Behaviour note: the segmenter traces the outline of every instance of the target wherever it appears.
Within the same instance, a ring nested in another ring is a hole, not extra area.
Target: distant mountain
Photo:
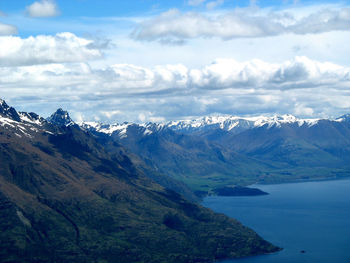
[[[111,135],[112,134],[117,135],[122,138],[127,136],[126,132],[129,126],[136,125],[144,129],[144,135],[148,135],[155,132],[159,132],[164,130],[169,129],[182,134],[195,134],[208,132],[214,130],[221,130],[237,134],[246,130],[265,126],[269,128],[274,127],[280,127],[285,124],[296,124],[299,126],[305,125],[310,127],[318,123],[322,119],[299,119],[292,115],[280,115],[282,116],[264,117],[266,116],[252,117],[224,116],[208,116],[192,120],[172,121],[164,123],[149,123],[137,124],[125,122],[121,124],[105,124],[93,122],[85,122],[81,123],[82,127],[92,130],[94,130]],[[335,120],[335,121],[350,120],[350,115],[345,115]]]
[[[272,252],[278,249],[262,239],[255,233],[234,220],[187,201],[178,194],[157,184],[140,167],[121,145],[108,139],[102,144],[103,138],[95,136],[75,125],[59,121],[57,126],[52,119],[46,120],[33,113],[18,113],[1,100],[0,111],[0,215],[0,262],[185,262],[212,262],[217,260]]]
[[[278,181],[278,179],[292,181],[298,179],[312,179],[335,178],[350,175],[350,127],[349,122],[336,120],[319,120],[316,124],[311,126],[292,123],[284,124],[278,127],[262,127],[248,130],[238,134],[232,134],[220,138],[217,142],[239,153],[265,162],[269,162],[280,169],[273,171],[263,181]]]
[[[9,118],[15,121],[20,121],[20,118],[16,110],[12,107],[8,106],[6,102],[4,100],[0,99],[0,116],[4,118]]]
[[[53,124],[61,126],[67,126],[75,124],[71,118],[70,117],[68,112],[63,110],[64,109],[59,108],[58,110],[49,117],[48,116],[47,121],[52,123]]]
[[[267,169],[270,165],[238,153],[231,150],[217,143],[209,141],[203,137],[186,133],[180,133],[161,124],[147,123],[149,124],[140,124],[124,123],[120,125],[106,125],[85,123],[81,126],[98,137],[107,135],[109,139],[122,145],[131,152],[142,158],[145,163],[160,172],[182,181],[188,185],[199,195],[203,194],[217,186],[236,183],[243,184],[256,181],[262,170]]]
[[[94,133],[107,135],[111,139],[120,143],[132,152],[142,157],[145,162],[166,174],[183,181],[198,191],[205,191],[222,186],[232,184],[245,185],[256,182],[278,182],[314,179],[336,178],[350,175],[349,143],[350,133],[349,129],[350,115],[345,115],[335,119],[299,119],[291,115],[245,118],[233,116],[219,116],[205,117],[193,120],[138,124],[128,123],[110,125],[95,123],[83,123],[82,127]]]
[[[300,126],[305,124],[310,126],[315,124],[319,120],[315,119],[298,119],[291,115],[281,115],[283,116],[263,117],[265,116],[253,117],[249,117],[247,118],[235,116],[214,116],[204,117],[197,119],[192,120],[176,121],[169,122],[164,125],[176,131],[194,133],[192,132],[206,131],[210,130],[219,129],[230,132],[235,133],[239,133],[245,130],[263,126],[273,127],[274,126],[280,126],[286,123],[298,123]]]
[[[336,119],[336,121],[341,122],[350,122],[350,114],[346,114],[344,115],[343,115]]]

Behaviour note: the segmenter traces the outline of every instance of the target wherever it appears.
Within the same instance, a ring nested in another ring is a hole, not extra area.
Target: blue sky
[[[21,110],[37,112],[45,117],[59,107],[69,110],[76,120],[112,122],[133,121],[137,122],[181,119],[213,114],[252,115],[271,115],[288,113],[307,118],[333,117],[350,112],[350,44],[350,1],[310,1],[282,0],[278,1],[200,0],[157,1],[145,0],[126,1],[96,0],[5,0],[0,2],[0,96]]]
[[[108,0],[56,0],[55,3],[57,4],[60,15],[53,17],[34,19],[30,17],[26,14],[26,8],[35,1],[21,0],[12,1],[4,0],[0,2],[0,10],[7,15],[0,18],[3,23],[14,23],[18,28],[18,34],[24,37],[36,34],[50,34],[64,31],[76,31],[73,33],[87,33],[88,30],[81,30],[73,26],[73,30],[65,23],[75,23],[87,25],[101,25],[109,19],[114,18],[124,18],[150,16],[158,14],[174,8],[184,11],[196,11],[200,12],[207,11],[206,4],[211,1],[203,1],[202,3],[194,5],[185,0],[138,0],[128,1],[118,0],[114,1]],[[260,8],[270,8],[276,10],[288,8],[288,7],[313,6],[316,1],[273,0],[257,1],[241,0],[227,0],[217,5],[216,10],[233,10],[237,8],[245,8],[253,6],[257,6]],[[322,1],[317,1],[317,5],[324,4],[334,4],[334,1]],[[339,4],[346,5],[347,1],[340,1]],[[96,18],[93,22],[90,19]],[[101,20],[97,21],[97,18],[105,20]]]

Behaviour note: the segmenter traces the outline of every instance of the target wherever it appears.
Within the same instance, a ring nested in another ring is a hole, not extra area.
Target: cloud
[[[292,32],[296,34],[305,34],[314,33],[312,34],[334,31],[338,30],[345,31],[350,31],[350,8],[344,8],[339,10],[331,10],[327,9],[319,11],[301,19],[294,24],[289,26],[288,29]]]
[[[0,37],[0,66],[17,66],[30,65],[54,63],[77,62],[87,61],[93,59],[101,58],[102,54],[99,43],[95,44],[94,41],[78,37],[71,33],[59,33],[54,36],[41,35],[34,37],[23,38],[11,36],[6,36]]]
[[[32,17],[54,17],[59,15],[61,13],[60,12],[57,5],[54,0],[40,0],[42,1],[37,1],[27,7],[27,14]]]
[[[135,28],[131,35],[134,39],[142,41],[158,41],[162,43],[184,42],[189,39],[202,38],[211,38],[216,37],[224,40],[228,40],[236,38],[251,38],[273,36],[292,33],[293,34],[314,34],[333,31],[350,31],[350,8],[327,9],[317,10],[300,17],[294,17],[293,13],[289,12],[268,12],[252,7],[254,8],[238,9],[222,14],[216,15],[193,12],[188,12],[184,13],[176,9],[172,9],[157,16],[142,22]],[[211,3],[216,4],[222,1],[209,2]]]
[[[246,16],[237,12],[231,13],[217,17],[209,17],[199,13],[189,12],[191,13],[182,13],[176,9],[172,9],[150,20],[144,22],[137,28],[133,31],[132,36],[135,40],[154,41],[171,40],[176,41],[204,37],[204,38],[219,37],[226,40],[238,37],[253,37],[280,34],[278,33],[284,30],[282,25],[274,22],[271,22],[261,17]]]
[[[278,64],[267,63],[256,59],[245,62],[240,62],[230,59],[218,59],[210,65],[200,70],[193,70],[190,72],[192,84],[205,89],[218,89],[237,88],[244,87],[258,89],[276,89],[281,90],[305,88],[316,88],[327,85],[333,85],[335,82],[337,87],[344,87],[340,84],[349,85],[350,68],[346,68],[330,63],[323,63],[311,60],[306,57],[297,57],[294,59]]]
[[[114,110],[112,111],[102,111],[100,112],[104,115],[109,119],[113,118],[115,115],[119,115],[123,113],[122,112],[118,110]]]
[[[218,0],[214,1],[211,1],[206,4],[207,9],[211,10],[215,8],[224,4],[224,0]]]
[[[146,121],[167,120],[206,115],[214,113],[239,115],[289,113],[304,117],[336,116],[350,111],[350,68],[326,62],[318,62],[305,57],[297,57],[282,63],[269,63],[259,60],[241,62],[231,59],[218,59],[206,66],[192,69],[180,64],[172,65],[161,65],[150,68],[127,64],[117,64],[102,68],[94,68],[86,63],[76,63],[54,64],[14,67],[0,67],[0,85],[2,98],[9,99],[14,106],[20,105],[20,110],[36,111],[46,117],[59,107],[63,107],[71,111],[74,116],[85,116],[85,120],[99,120],[108,122],[123,121]]]
[[[295,59],[276,64],[255,60],[241,62],[231,59],[218,59],[209,65],[198,69],[190,69],[183,65],[162,65],[150,68],[126,64],[117,64],[101,69],[93,69],[86,63],[59,64],[19,67],[6,67],[0,68],[0,83],[5,86],[12,83],[19,83],[24,86],[33,86],[49,88],[62,87],[60,88],[79,87],[83,90],[91,88],[98,96],[109,95],[129,97],[129,96],[166,95],[179,95],[199,93],[210,91],[241,90],[277,90],[281,91],[303,89],[316,89],[324,87],[330,87],[341,90],[349,88],[350,80],[350,68],[344,67],[330,63],[314,61],[304,57],[296,57]],[[96,85],[100,88],[95,89]],[[91,94],[87,91],[86,95]]]
[[[15,26],[6,24],[0,23],[0,36],[8,35],[12,35],[17,34],[17,28]]]
[[[212,1],[202,0],[188,0],[188,5],[193,6],[198,6],[203,4],[206,3],[206,8],[210,10],[215,8],[223,4],[224,2],[224,0],[216,0]]]
[[[197,6],[202,4],[207,0],[188,0],[188,5],[193,6]]]

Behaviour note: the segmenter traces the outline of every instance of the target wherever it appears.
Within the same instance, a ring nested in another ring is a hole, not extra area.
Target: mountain
[[[346,114],[344,115],[343,115],[336,119],[336,121],[341,122],[350,122],[350,114]]]
[[[150,123],[140,124],[126,123],[113,125],[94,123],[83,123],[82,127],[96,134],[104,134],[112,140],[121,144],[129,150],[139,156],[148,164],[162,172],[184,182],[199,193],[228,185],[245,185],[257,182],[281,182],[303,180],[336,178],[350,175],[350,141],[350,115],[345,115],[335,119],[299,119],[291,115],[268,117],[263,116],[246,118],[234,116],[219,116],[203,117],[195,120],[175,121],[164,123]]]
[[[305,124],[311,126],[317,123],[318,119],[299,119],[292,115],[286,114],[286,115],[267,117],[263,116],[253,117],[224,116],[208,116],[192,120],[174,121],[169,122],[164,124],[164,126],[178,132],[185,133],[194,133],[205,132],[218,129],[232,133],[238,134],[239,133],[249,129],[265,126],[271,127],[276,126],[280,127],[281,125],[289,123],[298,123],[300,126]]]
[[[178,194],[161,186],[152,180],[133,162],[133,158],[118,143],[108,144],[109,150],[100,143],[101,139],[75,125],[55,124],[52,120],[48,121],[33,113],[19,113],[2,101],[0,108],[0,218],[0,262],[212,262],[216,260],[273,252],[278,249],[235,220],[185,200]]]
[[[20,118],[16,110],[12,107],[8,106],[6,102],[4,100],[0,99],[0,116],[4,118],[8,117],[9,118],[16,121],[20,121]]]
[[[82,127],[99,137],[105,137],[124,146],[129,151],[140,157],[148,165],[154,167],[154,169],[175,179],[180,180],[189,186],[196,194],[201,195],[219,186],[231,184],[247,184],[247,182],[255,182],[263,169],[269,167],[270,165],[238,153],[231,150],[217,143],[211,142],[206,139],[199,136],[186,133],[180,133],[161,124],[148,123],[139,125],[141,124],[124,123],[120,125],[106,125],[91,123],[83,123]]]
[[[70,117],[68,112],[63,110],[64,109],[59,108],[58,110],[49,117],[48,116],[47,121],[52,123],[56,125],[63,126],[67,126],[75,124],[71,118]]]
[[[233,134],[220,139],[219,143],[241,154],[266,162],[268,162],[279,168],[271,171],[266,171],[266,176],[261,181],[271,182],[280,181],[294,181],[300,179],[317,179],[336,178],[350,175],[350,124],[344,121],[320,120],[314,125],[310,126],[305,124],[300,126],[295,123],[288,123],[284,124],[279,127],[262,127],[248,130],[238,134]]]
[[[145,128],[145,135],[162,130],[169,129],[182,134],[190,134],[214,130],[218,129],[236,134],[246,130],[267,125],[269,127],[277,126],[279,127],[284,124],[289,123],[296,123],[300,126],[305,124],[309,126],[315,125],[320,119],[299,119],[292,115],[287,114],[285,115],[269,117],[262,116],[254,117],[224,116],[207,116],[191,120],[172,121],[163,123],[150,123],[138,124],[138,126]],[[136,124],[125,122],[121,124],[106,124],[91,122],[84,122],[80,124],[87,128],[92,128],[100,132],[111,134],[117,132],[120,138],[121,137],[125,136],[126,129],[130,126]],[[348,114],[339,118],[349,118]]]

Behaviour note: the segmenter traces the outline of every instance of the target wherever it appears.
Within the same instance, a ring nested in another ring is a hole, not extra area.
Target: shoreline
[[[260,190],[258,186],[277,185],[294,184],[303,183],[320,182],[333,181],[346,180],[350,180],[350,174],[349,176],[343,177],[324,178],[320,179],[297,179],[292,181],[264,183],[258,182],[251,184],[244,185],[243,187],[252,188],[256,188]],[[213,196],[228,197],[240,197],[245,196],[243,197],[265,196],[263,195],[250,195],[230,196],[225,196],[219,195],[214,193],[212,189],[205,194],[201,196],[195,194],[199,199],[200,204],[202,202],[204,198]]]
[[[278,182],[273,182],[265,183],[257,182],[246,186],[252,187],[250,186],[268,185],[277,185],[290,184],[301,183],[316,182],[331,181],[346,180],[350,180],[350,174],[349,176],[339,177],[334,177],[315,179],[296,179],[291,181],[287,181],[283,182],[284,181]]]

